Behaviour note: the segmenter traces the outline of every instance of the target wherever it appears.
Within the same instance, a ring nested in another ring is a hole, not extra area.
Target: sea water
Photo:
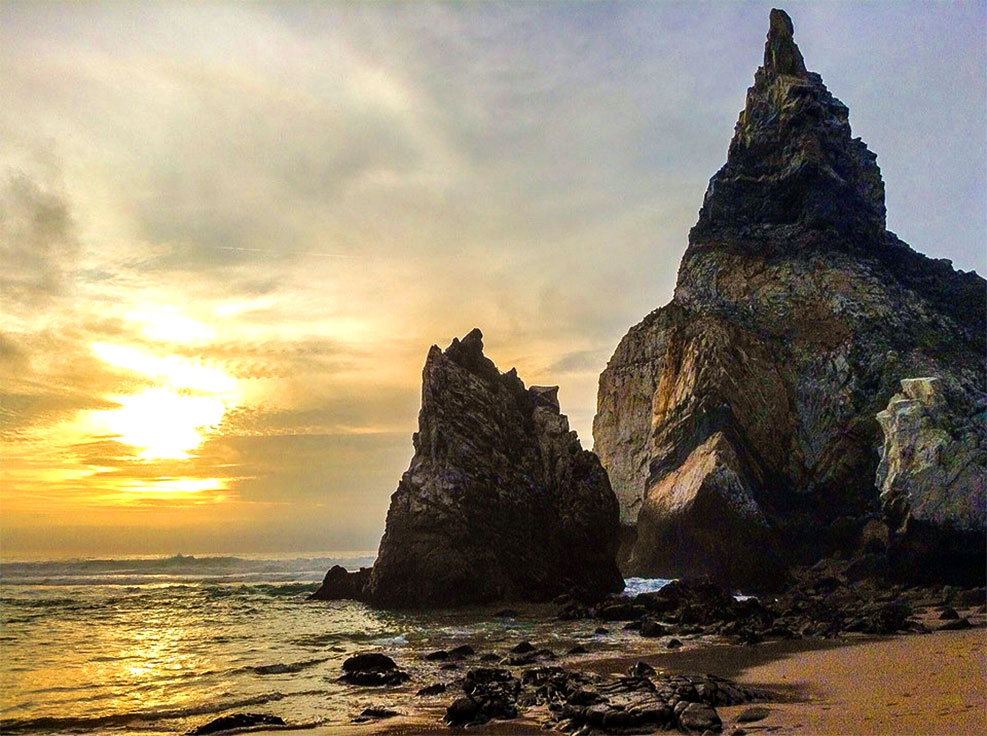
[[[225,714],[244,711],[273,713],[295,724],[347,723],[369,705],[392,706],[405,713],[419,706],[414,691],[433,682],[447,682],[465,673],[439,669],[443,663],[423,660],[427,651],[469,644],[479,651],[503,652],[523,638],[561,653],[580,642],[595,656],[625,653],[642,641],[634,632],[623,632],[617,623],[608,636],[595,635],[596,621],[558,622],[551,606],[522,606],[507,617],[498,609],[465,609],[412,613],[383,612],[352,601],[308,601],[328,568],[337,563],[352,569],[372,563],[371,557],[327,555],[285,559],[260,559],[253,557],[176,557],[0,563],[0,733],[83,733],[178,734]],[[395,689],[354,688],[338,682],[344,658],[363,651],[384,651],[414,677],[407,686]],[[628,594],[659,588],[665,581],[633,580]]]

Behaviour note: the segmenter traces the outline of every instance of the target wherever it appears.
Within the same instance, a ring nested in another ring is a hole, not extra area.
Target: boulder
[[[413,437],[415,455],[391,499],[385,530],[366,593],[373,604],[392,607],[450,606],[510,600],[549,600],[569,590],[594,599],[622,589],[623,583],[614,561],[618,542],[618,504],[596,455],[583,449],[559,407],[555,388],[526,387],[514,370],[502,374],[483,353],[482,333],[476,328],[461,340],[457,339],[444,351],[432,346],[424,368],[419,430]]]
[[[237,713],[220,717],[188,731],[189,736],[202,736],[229,731],[249,728],[254,729],[265,726],[286,726],[285,722],[282,718],[269,714],[247,713]]]
[[[340,681],[350,684],[362,686],[387,686],[398,685],[411,678],[408,674],[398,669],[396,663],[389,656],[379,653],[365,653],[352,656],[345,660],[342,666],[343,672]]]
[[[744,710],[736,716],[737,723],[751,723],[763,720],[771,714],[771,710],[762,706],[752,706]]]
[[[892,533],[893,575],[915,579],[946,581],[961,584],[979,584],[984,580],[987,536],[987,394],[974,390],[964,391],[937,376],[901,380],[901,391],[893,396],[886,409],[876,415],[885,437],[876,477],[881,501]]]
[[[366,597],[366,591],[370,578],[370,568],[362,568],[357,572],[351,572],[336,564],[327,572],[321,585],[309,598],[315,600],[339,600],[343,599],[362,600]]]
[[[416,694],[423,697],[429,697],[445,693],[447,686],[443,683],[434,683],[418,690]]]
[[[881,434],[875,415],[886,406],[902,378],[934,374],[966,394],[987,385],[987,281],[917,253],[886,228],[883,180],[874,155],[850,130],[848,109],[828,91],[820,76],[806,69],[787,14],[772,10],[763,66],[757,70],[735,130],[725,165],[712,177],[680,267],[673,300],[629,329],[600,378],[593,447],[609,474],[625,523],[637,523],[636,535],[628,532],[621,560],[624,574],[652,578],[704,572],[733,587],[769,589],[782,586],[781,568],[813,562],[839,548],[851,553],[867,520],[882,516],[875,480]],[[937,550],[942,538],[921,537],[928,550]]]
[[[722,728],[722,722],[715,709],[704,703],[693,702],[688,704],[678,715],[678,722],[681,729],[687,732],[694,732],[703,733],[707,731],[719,732]]]

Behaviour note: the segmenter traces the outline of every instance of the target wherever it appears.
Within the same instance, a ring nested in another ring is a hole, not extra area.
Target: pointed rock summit
[[[476,328],[443,351],[433,345],[424,366],[419,430],[413,437],[415,455],[392,497],[378,557],[369,576],[352,573],[345,577],[327,575],[326,584],[316,597],[331,599],[337,591],[387,607],[449,606],[512,600],[545,601],[567,591],[595,598],[624,589],[615,561],[618,536],[618,504],[598,457],[583,449],[558,406],[557,387],[526,387],[514,369],[502,374],[483,352],[482,332]],[[363,586],[357,595],[350,594],[353,586]]]
[[[673,300],[629,330],[600,378],[594,444],[621,504],[621,518],[637,532],[620,552],[624,574],[670,577],[706,572],[729,585],[751,588],[778,587],[787,566],[833,554],[856,554],[866,523],[887,523],[891,529],[890,561],[903,575],[918,574],[957,529],[963,542],[949,544],[951,566],[959,575],[983,582],[985,526],[927,513],[912,519],[907,509],[927,509],[921,488],[884,490],[896,507],[885,508],[875,480],[883,436],[877,417],[907,377],[937,377],[946,395],[971,397],[962,406],[982,406],[987,348],[987,281],[917,253],[885,228],[884,184],[874,154],[851,133],[848,108],[829,93],[818,74],[807,71],[787,13],[772,10],[764,57],[737,123],[724,166],[712,177],[680,267]],[[983,473],[969,472],[960,487],[951,487],[950,509],[984,509]],[[985,468],[984,454],[975,443],[957,456]],[[909,471],[895,474],[899,485],[917,477]],[[902,437],[887,446],[898,449],[910,441]],[[905,425],[884,419],[887,428]]]
[[[772,9],[770,13],[770,24],[767,41],[765,47],[763,68],[766,74],[797,76],[803,78],[807,76],[807,72],[802,55],[794,40],[794,26],[791,19],[785,11],[778,9]]]
[[[859,138],[852,138],[847,107],[828,92],[819,75],[808,71],[793,37],[793,22],[783,10],[772,10],[763,66],[758,69],[730,145],[727,163],[711,180],[699,218],[690,239],[695,244],[710,243],[725,237],[749,237],[770,226],[803,226],[817,230],[832,230],[844,240],[839,246],[845,249],[865,245],[866,241],[880,236],[885,226],[884,186],[875,156]]]

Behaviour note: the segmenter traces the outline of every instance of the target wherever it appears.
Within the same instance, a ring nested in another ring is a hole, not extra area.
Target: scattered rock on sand
[[[400,713],[388,708],[380,706],[375,706],[364,709],[361,713],[359,717],[353,719],[353,723],[365,723],[374,720],[383,720],[401,715]]]
[[[517,678],[507,669],[477,669],[469,672],[462,685],[465,696],[454,700],[447,708],[446,723],[452,726],[477,725],[492,719],[511,719],[524,709],[547,706],[548,721],[543,726],[571,733],[604,733],[608,734],[643,733],[674,728],[699,732],[721,730],[721,722],[715,708],[764,700],[766,693],[713,676],[689,676],[660,674],[648,663],[640,662],[630,668],[626,676],[615,677],[567,669],[557,666],[539,666],[527,668]]]
[[[520,683],[508,669],[478,668],[469,671],[463,682],[463,690],[467,696],[455,700],[447,709],[445,720],[448,725],[457,726],[481,724],[493,719],[503,720],[518,717],[516,704],[520,689]]]
[[[704,703],[693,702],[688,704],[677,716],[679,725],[683,730],[700,732],[711,731],[721,731],[722,723],[715,709]]]
[[[418,690],[416,694],[423,697],[433,696],[441,694],[446,691],[447,687],[444,683],[434,683]]]
[[[645,619],[640,626],[640,632],[641,636],[650,638],[655,637],[660,637],[665,635],[669,632],[666,627],[652,619]]]
[[[349,684],[365,686],[387,686],[400,684],[411,678],[408,674],[398,669],[392,658],[380,653],[365,653],[352,656],[343,662],[342,668],[344,673],[341,677],[341,681]]]
[[[736,721],[740,723],[750,723],[759,721],[764,719],[772,712],[768,708],[761,706],[754,706],[744,710],[736,717]]]
[[[935,631],[946,631],[959,630],[971,628],[972,624],[966,617],[961,617],[956,619],[946,621],[935,627]]]
[[[202,736],[237,729],[260,726],[282,726],[286,725],[282,718],[269,714],[247,713],[238,713],[217,718],[188,732],[189,736]]]

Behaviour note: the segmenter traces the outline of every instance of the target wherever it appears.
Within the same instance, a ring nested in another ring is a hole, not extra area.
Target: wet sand
[[[821,736],[891,734],[898,736],[979,736],[987,732],[987,629],[975,629],[877,639],[865,638],[834,641],[777,641],[751,647],[719,646],[582,662],[579,667],[600,672],[624,672],[629,665],[641,659],[667,671],[697,674],[713,674],[769,690],[776,696],[765,706],[771,711],[764,720],[740,724],[736,717],[750,706],[718,708],[727,735],[739,728],[748,734],[817,734]],[[496,722],[469,729],[450,729],[441,724],[442,709],[413,717],[399,717],[377,723],[322,726],[316,728],[263,731],[272,734],[296,733],[317,736],[411,736],[415,734],[475,735],[480,734],[545,734],[545,730],[534,720]]]

